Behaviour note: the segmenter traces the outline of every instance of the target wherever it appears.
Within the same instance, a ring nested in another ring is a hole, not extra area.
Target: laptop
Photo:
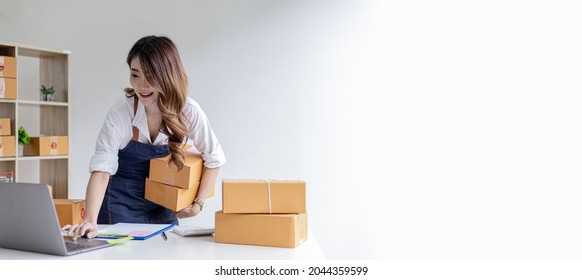
[[[47,184],[19,183],[0,183],[0,247],[12,249],[64,256],[73,255],[115,245],[103,240],[80,238],[74,241],[69,237],[63,237],[61,232],[58,218],[51,195]]]

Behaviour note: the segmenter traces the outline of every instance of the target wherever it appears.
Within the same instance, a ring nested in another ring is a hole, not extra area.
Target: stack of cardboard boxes
[[[186,146],[184,152],[184,167],[179,172],[173,164],[169,164],[170,156],[163,157],[150,160],[150,169],[149,176],[146,180],[145,193],[145,199],[165,207],[174,211],[179,211],[191,205],[196,197],[199,188],[201,176],[204,168],[204,162],[202,158],[199,154],[188,151],[189,146]],[[210,191],[210,196],[214,196],[214,188]]]
[[[227,243],[268,246],[294,248],[306,240],[307,234],[306,185],[304,181],[296,180],[243,179],[238,180],[225,178],[222,182],[223,200],[223,210],[215,213],[215,241],[221,243]]]
[[[0,56],[0,99],[16,99],[17,93],[17,62],[15,57],[5,56]],[[0,157],[14,157],[16,154],[16,137],[12,135],[11,118],[0,118]]]
[[[306,240],[308,233],[306,202],[306,185],[304,181],[296,180],[277,180],[259,179],[229,180],[225,179],[222,183],[223,191],[223,210],[215,213],[215,241],[221,243],[229,243],[294,248]],[[184,151],[185,158],[183,170],[178,171],[174,165],[169,164],[170,156],[150,160],[150,169],[149,176],[146,180],[145,193],[145,199],[175,211],[179,211],[191,205],[196,197],[204,167],[204,162],[201,155],[188,151],[188,145]],[[210,196],[214,196],[214,188],[210,191]]]

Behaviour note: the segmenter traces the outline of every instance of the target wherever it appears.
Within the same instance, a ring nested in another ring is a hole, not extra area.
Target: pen
[[[98,237],[106,238],[125,238],[130,237],[130,235],[114,234],[100,234],[95,237],[100,238]]]
[[[166,234],[164,233],[166,232],[162,232],[161,235],[165,242],[166,240],[167,242],[167,238],[168,239]]]

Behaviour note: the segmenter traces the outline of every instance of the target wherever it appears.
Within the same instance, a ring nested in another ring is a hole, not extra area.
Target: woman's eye
[[[131,74],[131,76],[137,78],[138,76],[139,75]]]

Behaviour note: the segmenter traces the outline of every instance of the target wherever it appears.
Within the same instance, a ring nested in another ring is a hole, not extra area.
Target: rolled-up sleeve
[[[216,168],[221,166],[226,163],[226,158],[223,150],[215,134],[205,113],[201,108],[194,100],[189,98],[187,105],[186,103],[185,114],[190,122],[188,137],[192,140],[194,146],[201,154],[204,161],[204,166],[208,168]]]
[[[121,126],[128,121],[122,119],[120,112],[116,111],[115,108],[111,108],[108,113],[98,136],[95,146],[95,152],[90,161],[89,170],[91,172],[97,171],[106,172],[113,175],[117,172],[118,166],[118,152],[122,142],[123,142],[123,134],[120,130]]]

